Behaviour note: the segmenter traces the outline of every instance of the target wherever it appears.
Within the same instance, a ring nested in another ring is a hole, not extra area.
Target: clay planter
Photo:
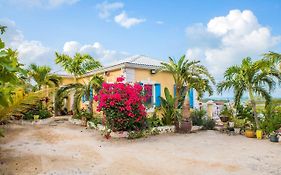
[[[183,121],[182,121],[180,125],[180,126],[177,131],[180,133],[189,133],[191,131],[192,127],[192,122],[187,120]]]
[[[271,142],[278,142],[279,141],[277,135],[270,135],[269,138]]]
[[[244,134],[245,134],[246,137],[250,138],[254,138],[255,136],[255,132],[252,130],[246,130]]]

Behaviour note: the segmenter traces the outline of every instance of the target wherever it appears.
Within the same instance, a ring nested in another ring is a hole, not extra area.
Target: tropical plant
[[[215,126],[216,122],[215,124],[215,120],[212,119],[207,117],[208,118],[203,119],[203,129],[208,130],[213,130]]]
[[[70,92],[74,92],[74,98],[73,107],[74,113],[79,113],[80,105],[82,97],[84,96],[85,100],[89,100],[88,111],[91,114],[93,114],[93,106],[92,108],[93,102],[93,98],[92,94],[94,93],[98,93],[102,86],[103,81],[104,81],[102,76],[98,75],[94,75],[88,83],[74,83],[62,86],[57,92],[55,98],[55,112],[57,115],[59,111],[63,106],[63,100]]]
[[[261,122],[261,128],[266,134],[270,134],[272,132],[276,131],[281,128],[281,114],[278,108],[278,106],[271,103],[265,108],[265,109],[263,113],[264,117],[262,121]]]
[[[35,81],[36,85],[36,89],[41,90],[43,86],[54,87],[58,87],[60,83],[61,77],[58,76],[54,74],[51,74],[51,68],[48,66],[39,66],[35,64],[30,64],[29,68],[28,69],[28,74],[31,79]]]
[[[274,52],[269,52],[263,55],[265,59],[269,60],[271,62],[271,66],[275,66],[278,65],[280,70],[281,70],[281,54]]]
[[[95,75],[92,77],[89,83],[84,82],[84,81],[81,83],[77,82],[77,78],[90,71],[94,69],[102,67],[100,62],[96,60],[89,55],[88,54],[84,54],[76,53],[73,58],[65,54],[60,54],[56,52],[55,54],[56,56],[56,60],[55,58],[56,63],[62,66],[66,72],[72,74],[75,80],[75,83],[74,83],[61,87],[56,96],[55,108],[56,114],[57,114],[63,103],[63,98],[69,94],[69,93],[74,91],[74,102],[72,108],[75,114],[76,113],[78,112],[81,100],[81,99],[84,95],[89,101],[89,105],[88,107],[91,114],[93,113],[92,105],[93,101],[90,97],[90,93],[92,92],[91,88],[92,89],[96,92],[98,92],[101,86],[102,81],[103,83],[103,79],[101,76]]]
[[[233,89],[234,93],[235,101],[235,106],[239,105],[243,95],[248,92],[251,103],[253,110],[254,117],[257,128],[259,128],[259,122],[257,114],[255,97],[253,96],[257,95],[261,96],[265,99],[268,104],[271,99],[270,92],[275,88],[276,84],[275,79],[280,82],[281,80],[281,75],[279,71],[276,67],[272,66],[270,61],[264,59],[256,61],[252,61],[251,58],[247,57],[242,60],[242,64],[239,66],[232,66],[227,69],[224,74],[224,81],[220,82],[217,87],[219,93],[221,93],[225,90]]]
[[[60,54],[56,52],[55,54],[56,56],[55,62],[63,67],[65,71],[73,75],[76,82],[78,76],[80,76],[88,72],[89,71],[102,67],[100,62],[94,59],[94,58],[87,54],[84,54],[76,53],[73,58],[68,55],[64,54]]]
[[[201,126],[203,125],[204,117],[205,117],[207,112],[204,110],[203,110],[196,109],[192,111],[191,114],[192,124],[197,126]]]
[[[162,123],[165,125],[170,125],[174,123],[172,122],[181,117],[181,115],[180,110],[177,108],[175,108],[176,98],[172,97],[168,88],[166,87],[165,86],[164,92],[165,98],[161,97],[160,96],[161,104],[161,109],[163,114]]]
[[[175,105],[174,107],[178,109],[182,109],[182,114],[184,119],[185,119],[189,118],[190,114],[190,105],[189,98],[185,98],[189,96],[189,92],[191,88],[195,89],[198,94],[198,97],[202,97],[203,93],[208,92],[211,96],[213,92],[212,86],[211,88],[211,83],[215,83],[214,79],[210,74],[207,69],[207,68],[200,64],[200,61],[191,61],[186,59],[185,55],[184,55],[177,61],[169,56],[169,62],[167,63],[162,63],[162,67],[161,71],[166,71],[170,72],[173,76],[173,77],[175,84],[176,93],[175,94]],[[179,104],[184,103],[183,106]]]

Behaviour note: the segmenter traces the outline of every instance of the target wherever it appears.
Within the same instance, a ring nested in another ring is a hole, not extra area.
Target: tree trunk
[[[253,109],[253,113],[257,129],[261,128],[259,126],[259,121],[257,116],[256,103],[254,97],[253,92],[251,88],[249,88],[249,95],[251,104]]]
[[[188,88],[185,88],[184,95],[185,95],[183,103],[182,111],[183,119],[186,120],[190,118],[190,106],[189,95]]]
[[[176,91],[175,98],[175,102],[174,106],[175,105],[174,107],[177,111],[178,109],[179,101],[180,97],[180,93],[181,89],[179,85],[178,87],[176,84]],[[176,130],[179,128],[179,123],[181,122],[179,122],[177,117],[174,117],[174,122]]]
[[[89,103],[88,110],[91,115],[93,115],[93,99],[91,99],[93,98],[89,99]]]

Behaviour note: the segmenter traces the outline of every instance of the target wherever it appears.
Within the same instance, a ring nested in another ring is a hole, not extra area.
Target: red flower
[[[117,77],[117,82],[123,82],[125,78],[121,76],[122,77]]]

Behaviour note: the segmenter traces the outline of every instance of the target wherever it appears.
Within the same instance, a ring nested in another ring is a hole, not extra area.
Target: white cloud
[[[243,58],[249,56],[254,58],[258,58],[263,53],[276,48],[281,42],[281,36],[273,36],[268,27],[265,27],[258,22],[258,20],[251,10],[246,10],[242,11],[238,10],[231,10],[228,15],[224,16],[216,17],[210,20],[207,25],[197,24],[187,28],[186,31],[190,49],[187,50],[187,56],[199,59],[207,64],[209,69],[218,79],[222,78],[223,73],[227,67],[235,64],[239,64]]]
[[[109,18],[111,15],[111,13],[119,9],[122,9],[124,6],[124,4],[120,2],[117,2],[109,3],[106,1],[105,1],[101,3],[96,5],[96,7],[99,11],[99,17],[103,19]]]
[[[5,43],[7,47],[10,47],[17,50],[19,53],[19,59],[22,63],[27,65],[31,63],[41,64],[39,65],[45,64],[54,67],[54,61],[49,58],[54,58],[54,53],[51,48],[44,46],[40,41],[32,40],[27,40],[24,36],[21,30],[18,29],[15,22],[11,20],[7,19],[0,19],[0,23],[3,25],[7,26],[7,29],[3,36],[2,36]]]
[[[122,26],[122,27],[129,28],[135,25],[142,23],[146,21],[145,19],[138,18],[128,17],[128,16],[124,10],[123,12],[118,15],[117,14],[114,18],[115,22]]]
[[[162,21],[156,21],[156,25],[157,24],[161,25],[165,23]]]
[[[78,2],[80,0],[7,0],[5,2],[11,5],[21,7],[28,7],[33,8],[31,7],[48,8],[55,8],[64,5],[72,5]]]
[[[121,52],[114,50],[107,49],[103,47],[101,43],[97,42],[96,42],[92,44],[87,44],[83,45],[76,41],[69,41],[64,43],[63,52],[72,56],[77,52],[81,53],[85,53],[89,54],[94,57],[94,58],[99,60],[105,65],[106,65],[113,61],[116,61],[125,57],[129,56],[130,55],[126,52]]]

